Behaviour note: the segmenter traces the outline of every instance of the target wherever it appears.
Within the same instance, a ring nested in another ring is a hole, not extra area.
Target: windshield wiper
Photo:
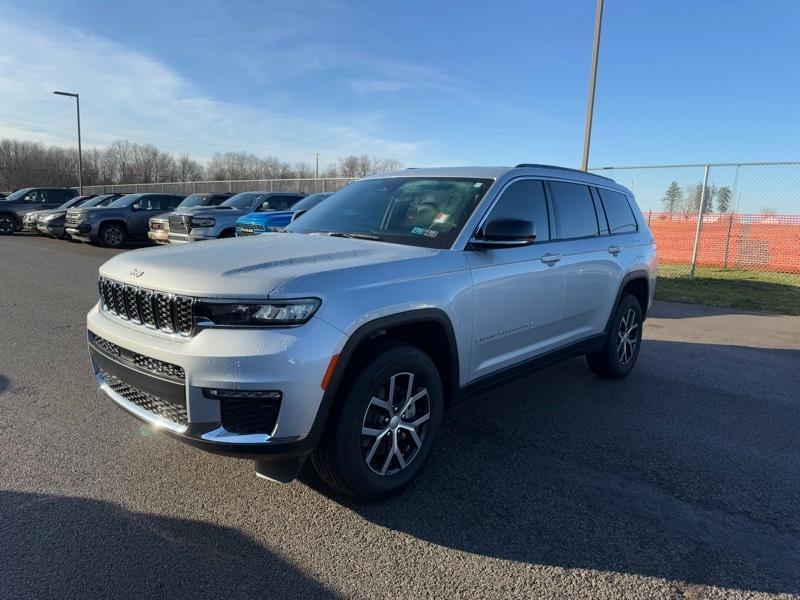
[[[380,240],[379,236],[363,233],[354,233],[339,231],[330,231],[325,234],[331,237],[340,237],[352,239]]]

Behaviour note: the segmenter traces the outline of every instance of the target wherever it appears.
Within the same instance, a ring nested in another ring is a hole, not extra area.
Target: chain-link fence
[[[222,192],[237,192],[252,191],[275,192],[300,192],[308,194],[322,192],[333,192],[343,187],[354,180],[353,178],[309,178],[305,179],[272,179],[250,180],[214,181],[180,182],[150,183],[84,186],[82,191],[86,194],[123,193],[135,193],[156,192],[182,194]]]
[[[707,275],[722,271],[774,274],[771,278],[800,286],[800,162],[772,163],[676,165],[640,167],[611,167],[592,171],[611,177],[632,190],[656,239],[660,265],[660,275],[683,276]]]

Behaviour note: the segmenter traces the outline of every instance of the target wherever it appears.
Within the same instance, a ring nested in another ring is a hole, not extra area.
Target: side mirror
[[[510,218],[497,218],[486,223],[481,233],[470,241],[470,246],[477,249],[508,248],[530,245],[535,239],[535,226],[532,221]]]
[[[268,211],[272,210],[270,205],[269,201],[264,201],[261,205],[260,210],[263,211]]]
[[[142,207],[140,203],[135,203],[131,205],[131,210],[134,211],[138,211],[142,209]]]

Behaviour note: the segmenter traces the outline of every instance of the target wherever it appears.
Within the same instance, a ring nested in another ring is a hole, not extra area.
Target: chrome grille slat
[[[139,298],[139,304],[142,323],[146,326],[153,329],[157,329],[155,314],[153,309],[152,298],[153,294],[150,290],[140,289],[138,294]]]
[[[161,330],[172,334],[175,330],[173,319],[171,302],[170,301],[170,296],[167,294],[156,292],[154,295],[155,310],[157,319],[158,326]]]
[[[112,293],[115,310],[119,317],[126,320],[128,319],[128,314],[125,305],[123,288],[123,284],[116,282],[112,283]]]
[[[178,333],[183,336],[191,336],[194,328],[194,298],[186,296],[179,296],[138,287],[101,277],[98,282],[102,309],[125,320],[169,333]]]
[[[129,319],[133,322],[139,324],[142,322],[141,320],[139,308],[137,300],[138,290],[135,286],[129,285],[124,286],[124,297]]]

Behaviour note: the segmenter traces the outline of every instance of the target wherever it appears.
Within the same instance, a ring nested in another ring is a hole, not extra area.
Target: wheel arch
[[[642,312],[643,319],[647,317],[650,288],[649,273],[644,270],[636,270],[626,274],[619,287],[607,321],[605,331],[608,332],[613,317],[622,297],[627,293],[633,294],[639,302]]]
[[[332,374],[328,381],[311,434],[315,438],[314,445],[320,438],[341,390],[349,375],[353,372],[350,367],[357,363],[360,357],[366,356],[364,351],[386,340],[397,340],[417,346],[428,354],[436,365],[442,377],[446,407],[456,396],[459,384],[459,362],[457,342],[452,324],[448,316],[442,309],[426,308],[403,312],[378,318],[360,326],[350,336],[339,354]]]
[[[111,225],[117,225],[121,226],[127,235],[128,229],[127,224],[125,220],[117,218],[110,218],[102,220],[98,223],[97,229],[98,234],[102,228]]]

